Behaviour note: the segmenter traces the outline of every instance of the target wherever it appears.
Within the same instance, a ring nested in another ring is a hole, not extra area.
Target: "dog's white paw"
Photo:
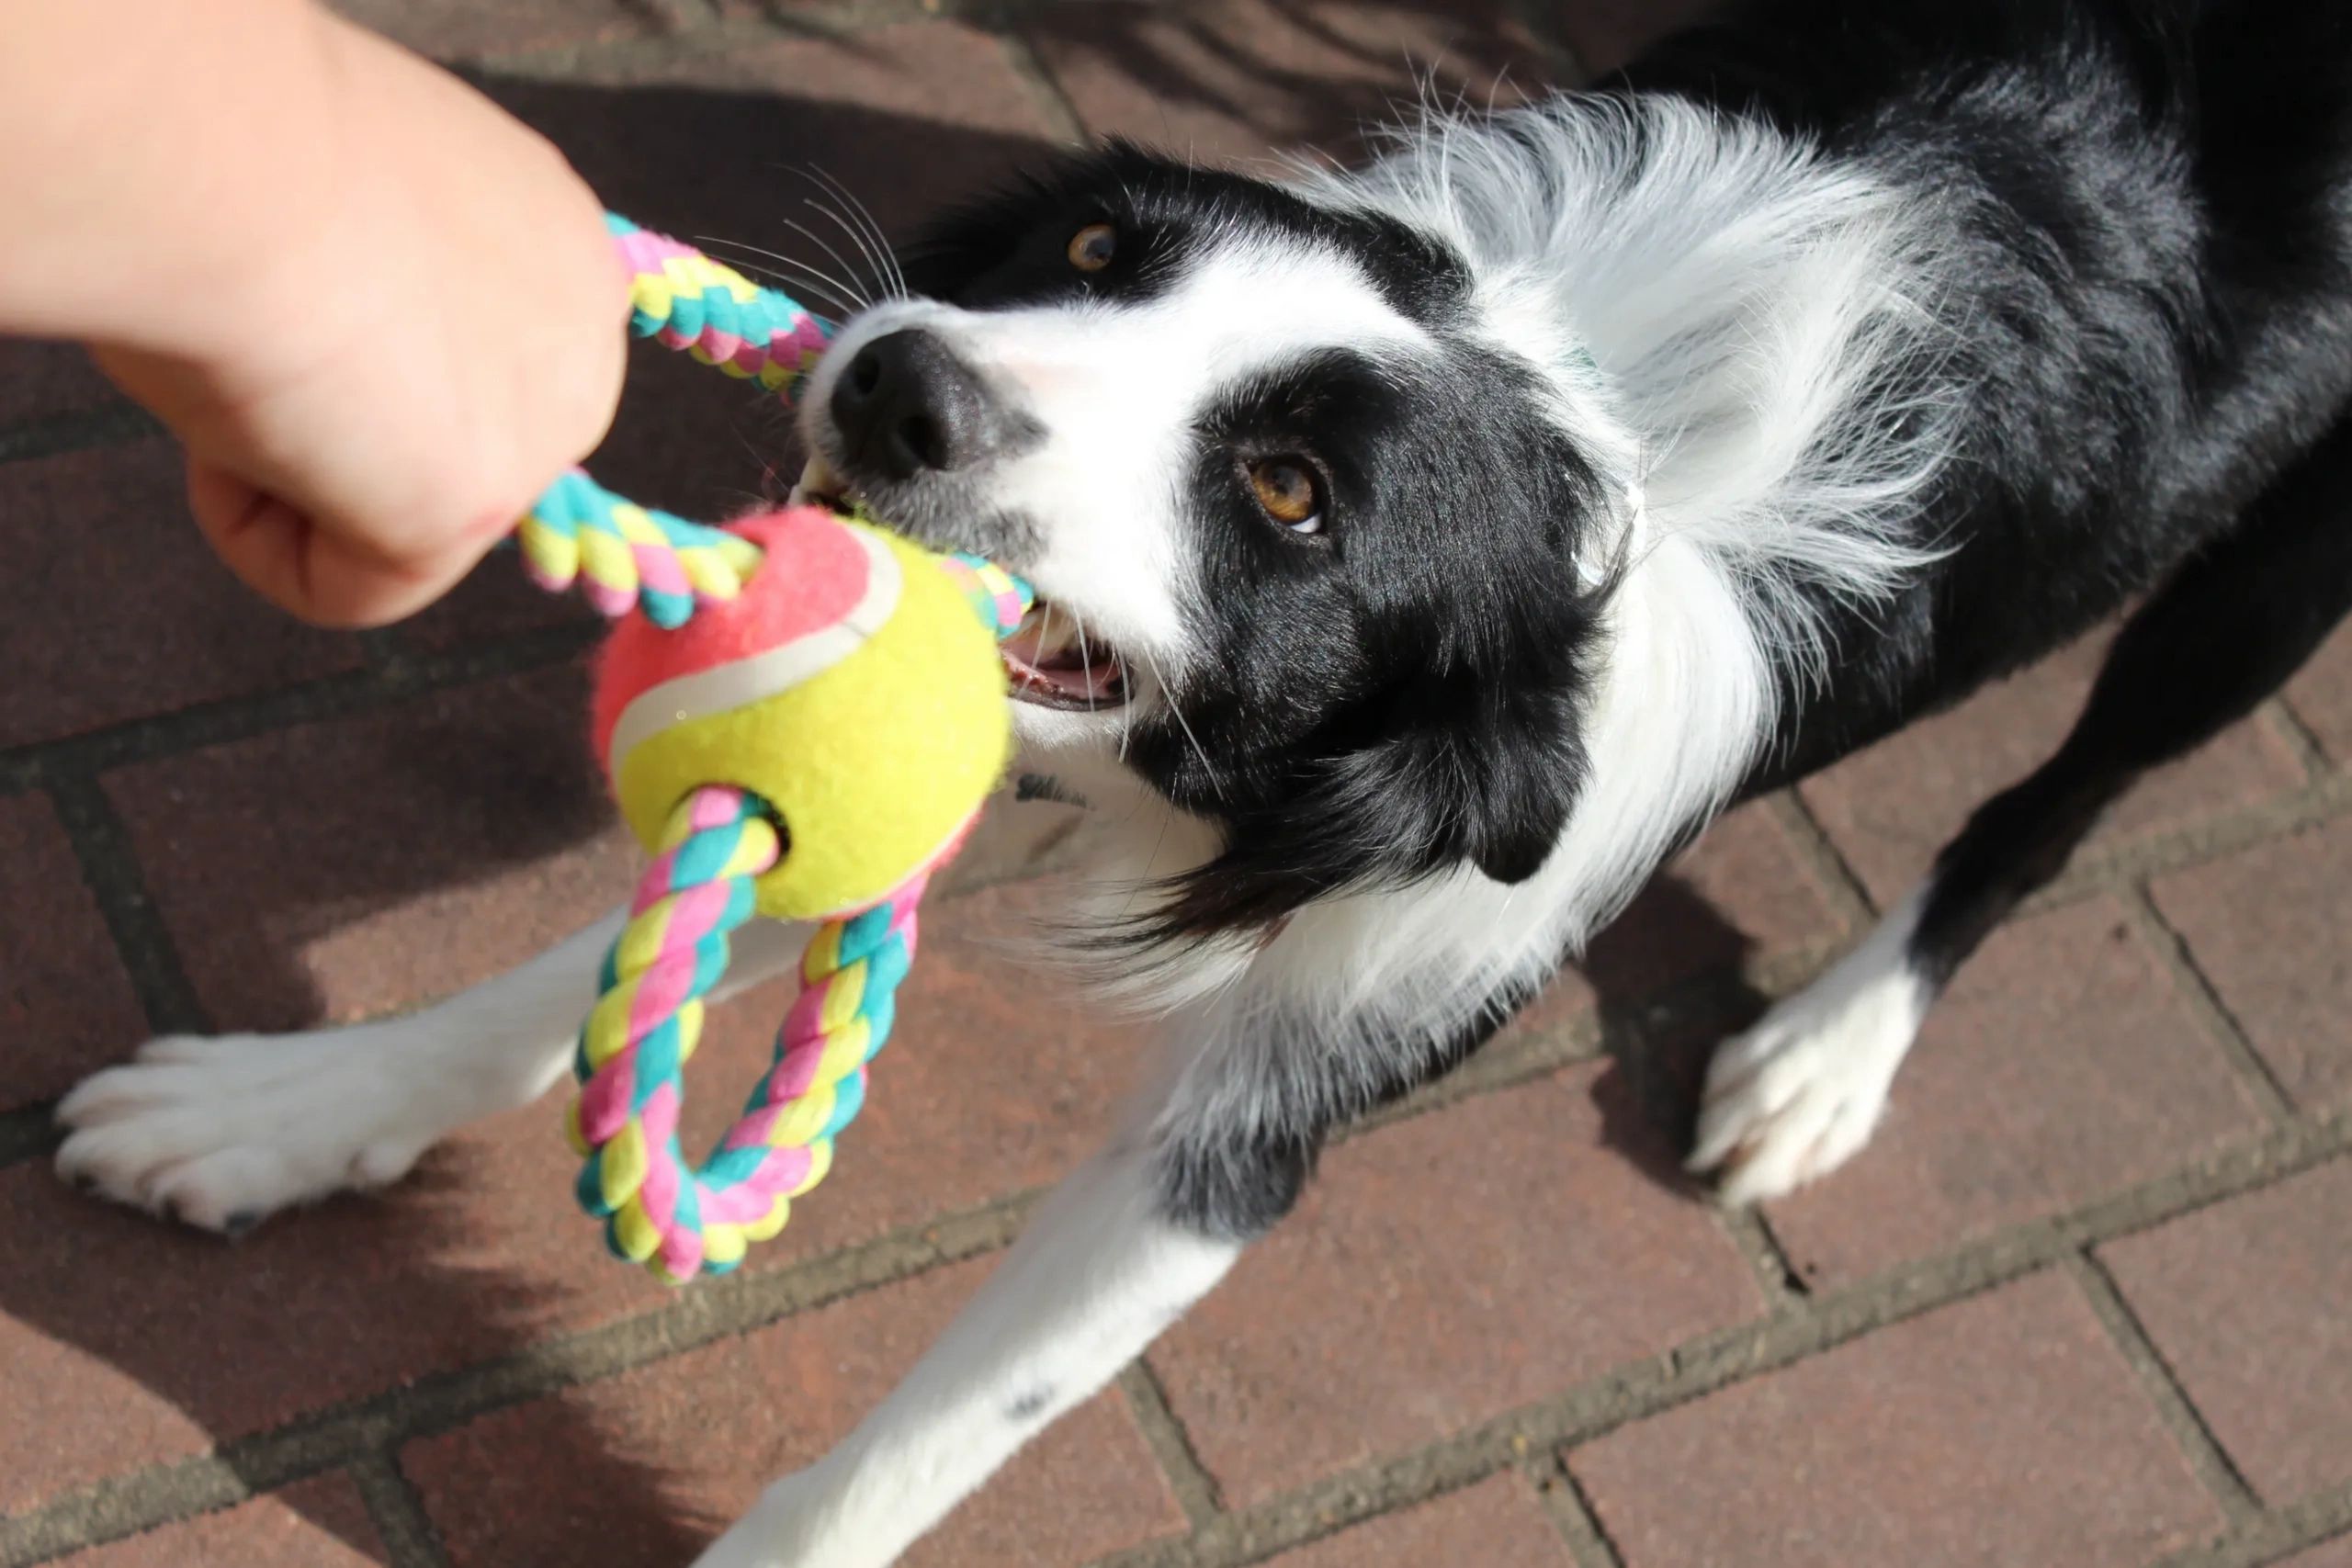
[[[1744,1206],[1783,1195],[1836,1169],[1865,1145],[1879,1122],[1898,1068],[1925,1018],[1935,990],[1912,966],[1905,953],[1912,914],[1907,909],[1883,924],[1871,939],[1804,990],[1777,1005],[1753,1028],[1723,1043],[1711,1059],[1690,1170],[1715,1176],[1722,1201]]]
[[[57,1115],[69,1133],[56,1158],[60,1174],[115,1200],[232,1235],[287,1207],[342,1190],[380,1186],[403,1175],[443,1130],[438,1119],[425,1115],[411,1086],[386,1070],[374,1030],[362,1027],[305,1034],[160,1038],[144,1046],[130,1062],[96,1073],[64,1098]]]

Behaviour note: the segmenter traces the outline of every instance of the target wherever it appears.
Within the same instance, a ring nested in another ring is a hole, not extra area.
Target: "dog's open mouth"
[[[1080,711],[1116,709],[1127,701],[1128,681],[1125,663],[1075,618],[1049,602],[1039,599],[1000,649],[1016,699],[1043,706]]]
[[[1125,663],[1099,636],[1091,636],[1074,615],[1040,597],[999,649],[1016,700],[1039,706],[1069,711],[1096,712],[1117,709],[1129,700],[1129,680]],[[820,457],[811,457],[791,496],[794,502],[820,505],[846,516],[861,512],[861,497]]]

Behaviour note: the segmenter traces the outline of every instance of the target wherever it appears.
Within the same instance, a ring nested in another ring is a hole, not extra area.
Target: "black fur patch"
[[[1321,1134],[1281,1132],[1233,1133],[1200,1140],[1182,1139],[1159,1151],[1156,1176],[1162,1216],[1188,1230],[1218,1239],[1246,1242],[1260,1237],[1287,1214],[1301,1194],[1316,1161]]]
[[[1768,120],[1906,189],[1940,212],[1954,253],[1937,305],[1952,328],[1952,358],[1904,367],[1921,395],[1962,409],[1952,477],[1917,519],[1916,536],[1954,547],[1890,604],[1825,604],[1843,657],[1826,691],[1787,678],[1780,740],[1753,791],[1798,778],[1994,678],[2030,663],[2152,587],[2242,517],[2256,496],[2340,417],[2352,395],[2352,16],[2289,0],[1926,0],[1894,7],[1837,0],[1765,0],[1663,47],[1623,75],[1612,90],[1677,94]]]
[[[1273,924],[1316,897],[1344,888],[1406,883],[1467,863],[1503,882],[1532,875],[1563,829],[1583,773],[1577,713],[1599,606],[1578,578],[1574,554],[1603,497],[1583,457],[1542,411],[1532,373],[1488,351],[1455,342],[1435,364],[1385,362],[1340,348],[1229,394],[1205,423],[1193,486],[1216,664],[1170,693],[1175,710],[1136,727],[1130,759],[1176,805],[1224,826],[1224,852],[1174,884],[1133,935],[1152,942]],[[1229,454],[1251,449],[1311,452],[1328,474],[1331,513],[1324,535],[1302,539],[1270,525],[1254,505]]]

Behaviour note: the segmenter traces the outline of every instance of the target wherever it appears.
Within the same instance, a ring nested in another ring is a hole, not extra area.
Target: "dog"
[[[1764,0],[1679,36],[1594,88],[1500,111],[1430,114],[1351,173],[1306,166],[1277,181],[1188,166],[1118,144],[1062,158],[1018,188],[952,215],[908,257],[902,291],[847,321],[803,403],[810,494],[864,502],[926,543],[983,552],[1029,577],[1044,598],[1007,650],[1023,768],[1105,822],[1063,934],[1113,1002],[1158,1018],[1164,1044],[1148,1089],[909,1378],[830,1457],[775,1484],[701,1560],[704,1568],[854,1568],[890,1562],[1037,1430],[1102,1386],[1292,1208],[1328,1132],[1458,1065],[1714,815],[1843,757],[2132,607],[2075,730],[2045,765],[1977,810],[1924,880],[1852,953],[1714,1053],[1690,1164],[1744,1204],[1826,1175],[1864,1145],[1930,1003],[1994,924],[2057,872],[2104,807],[2146,769],[2189,750],[2274,692],[2352,604],[2352,17],[2290,0]],[[119,1198],[224,1231],[328,1191],[389,1182],[453,1128],[537,1098],[560,1077],[615,917],[501,979],[413,1017],[294,1037],[161,1040],[68,1098],[60,1167]],[[795,937],[769,928],[740,941],[737,985],[786,966]]]

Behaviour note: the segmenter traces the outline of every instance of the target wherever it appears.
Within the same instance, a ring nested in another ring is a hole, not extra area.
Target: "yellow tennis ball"
[[[617,626],[598,664],[594,733],[625,820],[650,852],[672,809],[701,784],[735,784],[767,803],[780,818],[786,844],[780,862],[754,884],[760,912],[778,919],[820,919],[868,907],[951,850],[1002,774],[1012,752],[1006,681],[992,635],[934,556],[888,534],[805,506],[734,525],[766,553],[736,601],[700,607],[685,626],[665,631],[637,616]]]

